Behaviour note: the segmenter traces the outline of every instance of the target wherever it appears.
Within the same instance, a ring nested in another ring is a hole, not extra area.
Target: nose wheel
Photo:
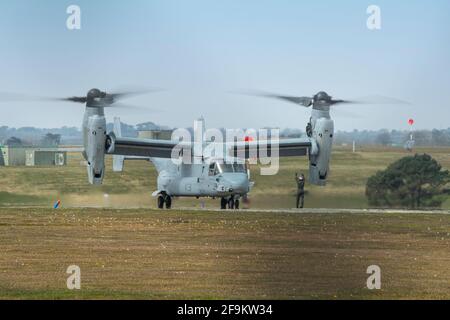
[[[162,193],[158,195],[157,201],[157,205],[159,209],[164,209],[164,204],[166,208],[167,209],[171,209],[172,200],[170,195],[163,193]]]

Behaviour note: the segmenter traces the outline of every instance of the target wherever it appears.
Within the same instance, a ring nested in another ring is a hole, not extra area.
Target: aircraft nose
[[[227,177],[226,178],[226,179],[230,186],[231,192],[238,193],[247,193],[248,191],[248,179],[246,175],[244,174],[240,175],[234,174]]]

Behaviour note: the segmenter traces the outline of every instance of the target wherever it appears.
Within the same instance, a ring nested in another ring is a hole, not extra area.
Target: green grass
[[[49,199],[48,199],[35,195],[18,194],[6,192],[0,192],[0,203],[5,206],[12,205],[25,205],[27,206],[32,205],[36,206],[40,205],[44,205],[48,203]]]
[[[299,299],[358,298],[371,299],[450,298],[448,267],[450,263],[450,215],[421,213],[327,214],[305,211],[298,213],[176,211],[177,206],[199,207],[200,199],[175,199],[173,211],[153,210],[155,202],[150,195],[156,186],[156,172],[150,163],[143,161],[129,161],[123,173],[111,173],[111,157],[107,159],[107,170],[104,186],[92,186],[87,183],[86,169],[79,154],[70,154],[68,166],[43,168],[17,167],[1,167],[0,173],[0,298],[15,299],[173,299],[177,298],[198,299]],[[330,178],[326,188],[307,185],[306,207],[364,208],[368,206],[364,193],[367,177],[408,153],[400,149],[388,148],[366,148],[354,154],[343,148],[335,148],[332,157]],[[277,176],[259,176],[257,167],[252,167],[252,178],[257,184],[250,196],[250,208],[292,208],[295,200],[294,172],[307,172],[308,163],[306,158],[282,159]],[[382,291],[370,291],[365,288],[366,267],[377,263],[382,269]],[[66,267],[77,263],[82,269],[82,291],[66,290]],[[431,154],[446,168],[450,170],[450,148],[418,149]],[[56,199],[62,199],[63,209],[57,210],[50,209]],[[207,199],[206,207],[218,208],[218,200]],[[450,208],[448,199],[443,208]],[[91,206],[106,208],[79,208]],[[139,207],[142,209],[116,209]]]
[[[125,165],[125,171],[121,173],[112,172],[111,157],[107,157],[107,171],[103,186],[92,186],[88,184],[86,170],[80,154],[69,154],[67,167],[0,167],[0,182],[3,192],[0,196],[0,206],[35,204],[51,206],[55,200],[61,199],[65,206],[83,206],[142,207],[155,208],[155,199],[150,196],[155,189],[157,173],[153,166],[148,161],[128,161]],[[332,155],[331,168],[327,187],[306,186],[307,193],[305,201],[306,207],[317,208],[367,208],[368,204],[364,193],[367,179],[377,171],[386,168],[389,164],[402,157],[410,154],[399,148],[363,148],[354,153],[348,148],[336,147]],[[302,172],[308,175],[308,160],[304,157],[298,158],[283,158],[277,176],[260,176],[258,166],[252,167],[252,179],[256,184],[250,195],[250,208],[292,208],[295,203],[296,184],[294,180],[294,172]],[[429,153],[439,161],[445,169],[450,169],[450,148],[424,148],[416,151]],[[187,198],[174,200],[174,207],[200,207],[200,200]],[[219,206],[218,200],[204,199],[206,207],[215,208]],[[443,208],[450,209],[450,198],[444,203]],[[103,197],[108,194],[108,198]]]
[[[332,155],[329,179],[326,187],[319,187],[310,185],[306,186],[307,193],[304,206],[314,208],[369,208],[365,194],[365,186],[368,178],[379,170],[384,170],[390,163],[411,154],[399,148],[386,148],[368,147],[361,149],[354,153],[348,148],[337,147]],[[257,168],[253,172],[252,177],[255,181],[256,185],[251,197],[255,206],[259,208],[290,208],[294,206],[295,200],[296,185],[294,181],[294,172],[302,172],[308,177],[308,161],[304,158],[285,158],[281,160],[280,172],[275,176],[259,176]],[[450,148],[423,148],[415,150],[419,153],[429,153],[438,160],[445,169],[450,169]],[[443,208],[450,208],[450,201],[444,203]]]

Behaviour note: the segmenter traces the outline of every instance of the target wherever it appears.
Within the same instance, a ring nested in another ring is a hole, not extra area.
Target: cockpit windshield
[[[243,164],[239,164],[235,163],[233,164],[217,163],[216,165],[219,170],[220,173],[234,173],[232,172],[239,173],[246,173],[245,167]]]
[[[227,164],[223,163],[219,164],[219,162],[217,165],[219,169],[220,173],[232,173],[234,172],[233,167],[233,165],[231,164]]]
[[[239,164],[235,163],[234,165],[233,163],[234,172],[245,173],[246,173],[245,166],[243,164]]]

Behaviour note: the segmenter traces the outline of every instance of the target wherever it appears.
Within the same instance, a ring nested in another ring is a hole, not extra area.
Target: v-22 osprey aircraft
[[[194,132],[198,132],[201,139],[197,142],[200,147],[199,154],[180,158],[176,157],[171,159],[156,157],[113,155],[113,172],[123,172],[125,160],[147,160],[153,164],[158,171],[157,190],[151,194],[157,198],[157,208],[171,208],[172,196],[197,197],[204,197],[221,198],[220,205],[221,209],[239,209],[241,197],[245,196],[251,189],[254,183],[250,181],[250,172],[244,159],[237,157],[232,157],[221,152],[215,155],[216,148],[207,148],[214,142],[204,139],[206,130],[205,121],[202,117],[194,121]],[[119,118],[114,118],[114,142],[118,138],[123,139],[121,129],[121,123]],[[190,145],[181,145],[188,148],[187,153],[190,153]],[[224,148],[225,144],[220,144],[220,148]],[[149,143],[149,139],[144,139]]]
[[[193,141],[189,139],[162,140],[121,137],[120,122],[116,122],[114,131],[107,134],[105,113],[104,108],[124,106],[116,102],[127,97],[148,92],[124,92],[108,93],[93,88],[84,96],[76,96],[61,98],[40,98],[36,100],[62,101],[86,104],[82,125],[83,145],[83,155],[87,163],[88,180],[92,184],[101,184],[105,174],[105,155],[113,155],[114,171],[122,171],[124,159],[146,158],[154,164],[158,172],[157,187],[153,194],[157,199],[158,208],[171,208],[173,197],[207,197],[220,198],[220,208],[239,208],[239,199],[247,194],[253,185],[246,164],[248,160],[279,157],[308,156],[309,162],[309,183],[324,186],[328,177],[334,130],[334,123],[330,116],[330,107],[340,104],[359,104],[363,103],[382,104],[409,104],[408,102],[380,96],[368,101],[335,100],[325,92],[322,91],[312,96],[291,96],[263,93],[255,94],[261,97],[278,99],[304,107],[311,107],[311,116],[306,128],[306,137],[294,139],[264,139],[224,142],[206,140],[203,135]],[[204,119],[195,122],[194,127],[205,129]],[[223,152],[210,152],[218,149]],[[31,97],[24,97],[26,101]]]
[[[148,158],[155,166],[158,172],[157,187],[153,194],[157,199],[158,208],[171,208],[173,197],[216,197],[221,199],[220,208],[239,207],[239,199],[250,191],[252,184],[245,166],[245,161],[256,156],[260,157],[264,148],[266,156],[277,148],[279,157],[308,156],[310,164],[309,180],[312,184],[325,185],[328,174],[334,127],[333,121],[330,117],[330,105],[338,103],[325,93],[320,93],[310,98],[302,98],[295,103],[305,106],[312,106],[311,117],[307,127],[308,137],[293,139],[283,139],[273,143],[269,141],[243,141],[230,143],[224,142],[223,147],[226,151],[225,159],[219,159],[207,154],[202,154],[200,163],[187,163],[174,161],[174,153],[180,160],[187,154],[195,154],[196,141],[162,140],[121,137],[119,131],[107,133],[104,108],[112,105],[126,94],[109,94],[93,88],[85,97],[74,97],[65,100],[85,103],[86,107],[82,126],[83,130],[84,156],[87,162],[88,179],[91,184],[102,184],[105,172],[105,155],[109,154],[115,156],[115,169],[120,171],[126,158]],[[204,121],[197,121],[196,125],[204,127]],[[203,139],[200,144],[208,144]]]

